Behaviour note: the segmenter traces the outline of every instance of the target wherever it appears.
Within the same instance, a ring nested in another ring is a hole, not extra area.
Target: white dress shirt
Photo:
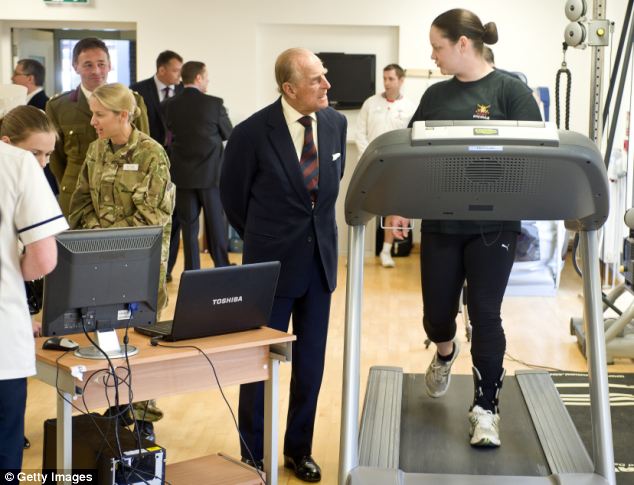
[[[282,97],[282,103],[283,113],[297,154],[298,160],[300,160],[304,142],[304,136],[305,128],[298,120],[305,116],[296,110]],[[316,115],[314,112],[309,115],[312,119],[313,137],[315,148],[318,149],[317,128],[317,120]]]
[[[169,96],[167,97],[171,97],[174,95],[175,91],[175,86],[173,85],[167,85],[163,83],[158,79],[156,75],[155,74],[153,78],[157,88],[159,96],[159,102],[163,102],[166,98],[165,88],[169,88]]]

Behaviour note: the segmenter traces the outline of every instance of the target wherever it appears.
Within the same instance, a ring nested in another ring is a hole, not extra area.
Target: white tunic
[[[34,342],[24,283],[20,267],[20,253],[24,246],[58,233],[69,228],[41,168],[31,153],[0,142],[0,339],[0,380],[23,378],[35,374],[35,363]]]
[[[359,113],[355,140],[360,155],[364,152],[370,142],[380,135],[389,131],[406,127],[416,110],[417,105],[405,97],[401,98],[390,103],[382,94],[377,94],[365,100]]]

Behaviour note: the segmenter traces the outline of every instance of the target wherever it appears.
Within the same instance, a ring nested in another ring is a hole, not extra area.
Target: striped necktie
[[[304,116],[297,121],[304,126],[304,143],[301,154],[300,161],[300,165],[305,185],[311,196],[311,200],[315,203],[317,197],[319,173],[319,164],[317,150],[315,145],[313,136],[312,119],[310,116]]]

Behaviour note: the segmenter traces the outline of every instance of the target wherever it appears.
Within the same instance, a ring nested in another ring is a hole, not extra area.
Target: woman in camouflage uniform
[[[116,227],[158,225],[163,227],[162,251],[158,301],[158,311],[167,305],[166,275],[172,214],[174,209],[175,188],[170,179],[169,160],[163,147],[147,135],[136,129],[132,123],[140,112],[132,92],[122,84],[114,83],[101,86],[94,91],[89,99],[89,105],[92,112],[91,123],[99,138],[90,144],[70,204],[70,226],[74,229],[82,228],[86,229]],[[150,422],[159,420],[163,413],[151,402],[132,403],[134,418],[141,423],[141,432],[148,438],[153,439],[153,428]]]
[[[165,280],[175,189],[170,178],[168,158],[162,146],[147,135],[137,130],[131,123],[140,112],[131,91],[121,83],[105,84],[95,90],[89,100],[89,105],[93,114],[91,122],[99,138],[90,144],[71,200],[69,225],[74,229],[84,229],[135,226],[159,225],[163,227],[163,237],[158,308],[163,309],[167,303]]]

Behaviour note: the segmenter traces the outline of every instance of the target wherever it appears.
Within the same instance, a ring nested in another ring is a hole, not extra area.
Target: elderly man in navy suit
[[[293,333],[298,337],[294,343],[289,406],[284,445],[284,465],[294,471],[296,476],[304,481],[315,482],[321,480],[321,470],[312,457],[312,443],[317,401],[322,379],[331,299],[331,294],[336,285],[337,265],[337,230],[335,216],[335,205],[344,168],[347,124],[345,117],[329,107],[327,92],[330,87],[322,61],[307,49],[293,48],[280,53],[275,66],[275,75],[281,97],[237,126],[227,144],[220,185],[222,201],[229,220],[244,240],[243,263],[279,260],[282,266],[269,326],[287,332],[291,315],[293,319]],[[239,425],[244,442],[241,451],[244,462],[261,468],[263,452],[263,384],[259,383],[240,386]]]

